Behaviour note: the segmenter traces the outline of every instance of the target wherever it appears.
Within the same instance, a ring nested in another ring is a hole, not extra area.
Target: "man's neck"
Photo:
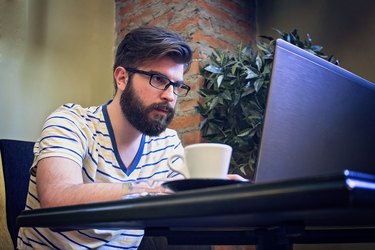
[[[108,104],[107,109],[110,120],[113,130],[117,146],[116,145],[124,164],[129,167],[133,160],[139,148],[142,136],[142,133],[133,127],[126,118],[123,114],[120,105],[118,98],[114,98],[112,102]]]

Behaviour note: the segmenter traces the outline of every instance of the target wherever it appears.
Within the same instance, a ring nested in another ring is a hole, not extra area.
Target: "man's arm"
[[[41,207],[48,207],[68,205],[105,201],[121,199],[124,194],[123,191],[123,184],[119,183],[94,183],[84,184],[82,178],[82,170],[78,164],[70,159],[59,157],[49,157],[39,161],[37,165],[37,189]]]
[[[49,157],[39,161],[37,165],[37,191],[41,207],[50,207],[88,203],[123,199],[124,195],[133,194],[153,194],[151,193],[164,194],[171,193],[171,191],[159,185],[155,186],[149,186],[148,182],[122,183],[83,183],[82,176],[82,170],[77,163],[70,159],[59,157]]]

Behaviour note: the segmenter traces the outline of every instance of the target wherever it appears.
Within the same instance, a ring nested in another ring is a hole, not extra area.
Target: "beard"
[[[174,116],[174,110],[172,106],[167,103],[155,103],[148,106],[145,106],[138,95],[134,92],[133,83],[129,77],[127,85],[124,91],[121,95],[120,100],[120,105],[123,113],[125,117],[134,128],[143,133],[150,136],[157,136],[166,129],[172,120]],[[167,115],[156,114],[152,116],[151,112],[157,110],[162,110],[167,112]]]

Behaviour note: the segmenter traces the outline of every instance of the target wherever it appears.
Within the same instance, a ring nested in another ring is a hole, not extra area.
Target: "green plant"
[[[239,45],[234,54],[227,51],[215,50],[209,58],[209,62],[205,67],[201,69],[201,74],[204,78],[205,82],[199,92],[202,98],[197,107],[197,112],[201,114],[203,118],[200,128],[204,139],[209,142],[217,142],[229,144],[233,147],[233,155],[230,169],[230,173],[236,173],[251,179],[254,173],[258,154],[266,102],[273,60],[275,43],[275,39],[271,37],[261,36],[261,40],[256,45],[256,50],[251,46],[244,47]],[[303,42],[300,39],[296,29],[289,33],[276,30],[281,38],[293,44],[333,63],[338,64],[338,61],[332,56],[326,56],[322,51],[322,47],[317,45],[313,45],[309,34]]]

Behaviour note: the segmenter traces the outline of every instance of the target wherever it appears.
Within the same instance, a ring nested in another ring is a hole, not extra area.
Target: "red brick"
[[[201,73],[199,71],[200,61],[199,54],[200,54],[196,48],[193,52],[193,60],[189,69],[188,74],[189,75],[194,74],[192,75],[197,74]]]
[[[249,1],[242,1],[243,5],[237,3],[233,1],[224,0],[220,0],[220,4],[226,8],[230,13],[235,13],[236,17],[239,18],[246,20],[248,20],[249,16],[251,13],[253,9],[253,4]]]
[[[120,15],[120,17],[125,16],[123,15],[129,14],[133,12],[134,12],[135,6],[136,6],[134,2],[132,2],[126,1],[124,6],[120,8],[118,15]]]
[[[235,2],[226,0],[220,0],[220,5],[221,5],[228,9],[230,12],[235,13],[239,13],[243,11],[241,6]]]
[[[192,25],[198,25],[199,21],[202,18],[198,16],[194,16],[193,18],[190,18],[182,20],[179,22],[170,25],[167,27],[175,31],[183,31],[185,30],[187,26]]]
[[[158,17],[153,19],[149,24],[152,25],[156,25],[157,27],[157,25],[162,23],[163,21],[167,21],[167,24],[170,23],[170,22],[174,16],[174,12],[170,11],[167,11],[169,12],[163,14]]]
[[[188,82],[186,83],[191,87],[191,91],[196,91],[203,86],[204,80],[204,78],[202,76],[198,75],[198,77],[193,80],[191,80]]]
[[[231,23],[236,23],[235,19],[232,16],[232,15],[225,11],[220,9],[214,5],[216,5],[216,3],[211,5],[203,0],[198,0],[196,1],[197,5],[206,10],[211,14],[214,16],[215,16],[223,21]]]
[[[164,0],[164,2],[163,0],[164,4],[168,5],[174,3],[179,3],[182,1],[180,0]]]
[[[233,48],[233,45],[228,43],[213,36],[210,36],[205,34],[201,31],[196,31],[192,36],[192,40],[193,42],[197,42],[199,43],[203,41],[206,41],[211,47],[216,48],[226,49]]]
[[[192,99],[190,100],[186,100],[186,101],[184,100],[179,103],[179,110],[180,112],[184,112],[188,111],[195,110],[195,106],[199,105],[198,104],[198,100],[196,99]]]
[[[236,40],[238,44],[241,43],[245,45],[249,43],[250,39],[250,37],[246,34],[240,34],[233,30],[225,29],[226,28],[221,28],[220,31],[220,33],[224,35],[225,37],[229,37],[233,39],[234,40]]]
[[[199,63],[199,59],[194,59],[193,57],[193,60],[191,64],[190,68],[188,72],[190,73],[188,74],[199,74],[199,68],[200,70]]]
[[[189,85],[191,89],[190,92],[196,92],[202,85],[203,87],[204,78],[200,75],[194,75],[190,77],[185,77],[185,81],[187,85]]]
[[[194,130],[192,131],[186,132],[182,134],[182,141],[184,146],[186,146],[188,145],[202,142],[201,132],[198,130]]]
[[[185,116],[175,117],[169,127],[173,129],[178,129],[189,128],[198,127],[200,123],[201,119],[201,116],[198,114],[191,114]]]
[[[146,17],[151,17],[152,15],[152,11],[149,9],[145,10],[147,11],[142,12],[137,15],[132,16],[128,18],[123,19],[121,22],[121,28],[126,28],[129,24],[133,23],[138,25],[136,26],[139,26],[144,23],[142,23],[142,19],[144,19]]]
[[[151,4],[155,1],[151,0],[141,0],[140,5],[143,6],[150,4]]]

